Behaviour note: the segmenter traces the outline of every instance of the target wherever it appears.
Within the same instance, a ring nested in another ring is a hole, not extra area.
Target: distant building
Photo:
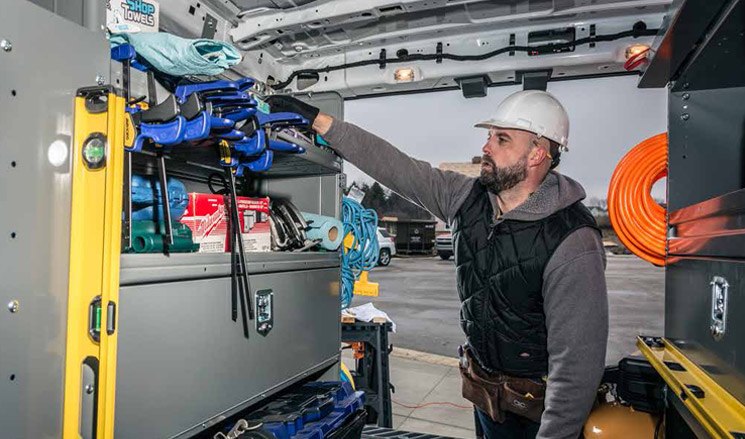
[[[443,162],[437,167],[442,170],[448,171],[452,171],[460,173],[474,178],[480,176],[481,162],[481,157],[477,156],[472,158],[471,162]]]

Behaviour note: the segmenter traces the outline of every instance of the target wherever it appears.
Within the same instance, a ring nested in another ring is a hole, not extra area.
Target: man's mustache
[[[482,163],[487,163],[491,165],[492,167],[496,167],[496,164],[489,156],[483,155],[481,159]]]

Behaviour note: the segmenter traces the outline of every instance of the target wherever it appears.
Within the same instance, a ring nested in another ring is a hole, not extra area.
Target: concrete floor
[[[456,361],[441,361],[445,359],[429,358],[424,360],[403,358],[395,353],[390,357],[391,375],[390,380],[397,390],[392,394],[393,404],[393,428],[397,430],[430,434],[447,437],[471,439],[475,436],[472,404],[461,397],[461,380]],[[353,368],[354,362],[346,350],[343,360],[348,367]]]
[[[357,305],[371,301],[380,309],[385,310],[398,326],[397,333],[390,336],[395,346],[452,357],[456,355],[458,345],[464,341],[459,324],[459,302],[455,288],[454,261],[443,261],[436,257],[408,257],[404,258],[394,258],[388,267],[378,267],[370,273],[370,281],[380,283],[380,298],[356,297],[353,304]],[[664,269],[655,267],[633,256],[619,256],[609,255],[606,273],[609,293],[610,333],[606,364],[615,364],[625,355],[634,351],[635,336],[639,334],[662,334],[664,323]]]

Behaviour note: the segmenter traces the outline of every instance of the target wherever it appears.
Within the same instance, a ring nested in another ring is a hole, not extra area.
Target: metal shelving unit
[[[298,382],[338,365],[340,344],[339,301],[340,258],[339,252],[309,251],[305,252],[246,252],[252,303],[257,307],[259,295],[271,298],[272,329],[267,332],[259,331],[257,320],[249,321],[249,337],[244,337],[241,320],[231,320],[231,256],[224,253],[121,254],[115,432],[116,438],[169,437],[190,437]],[[308,144],[303,154],[277,153],[271,171],[248,175],[243,195],[289,198],[303,211],[338,217],[341,213],[341,159],[329,150]],[[209,192],[206,183],[210,173],[221,172],[216,145],[172,147],[165,155],[168,175],[183,180],[189,192]],[[152,175],[158,173],[154,153],[134,155],[133,168],[136,173]],[[160,413],[156,418],[148,415],[156,410]]]
[[[313,146],[307,148],[304,153],[296,154],[276,153],[272,168],[266,172],[254,174],[251,177],[260,179],[332,175],[342,172],[342,160],[329,150]],[[219,166],[216,148],[209,146],[194,146],[190,147],[175,147],[165,154],[169,175],[183,175],[195,178],[215,172],[223,172],[223,168]],[[155,175],[157,171],[154,152],[145,151],[134,156],[134,169],[142,172]]]

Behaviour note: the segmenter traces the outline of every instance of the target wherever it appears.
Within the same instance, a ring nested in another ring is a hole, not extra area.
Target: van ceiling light
[[[650,46],[645,44],[635,44],[628,47],[625,52],[625,57],[627,60],[632,57],[636,55],[638,55],[647,51],[650,49]]]
[[[415,73],[413,68],[409,67],[405,67],[403,68],[399,68],[395,70],[394,75],[394,80],[397,82],[410,82],[414,81],[415,77]]]

